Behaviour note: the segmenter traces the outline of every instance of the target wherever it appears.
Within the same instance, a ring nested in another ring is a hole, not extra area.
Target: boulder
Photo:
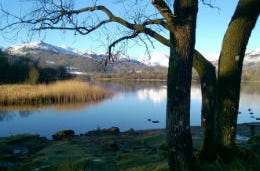
[[[54,141],[65,140],[67,139],[75,136],[75,132],[72,130],[63,130],[56,133],[57,134],[52,135],[52,137]]]
[[[117,127],[110,127],[112,128],[105,129],[102,131],[106,134],[115,135],[118,135],[120,133],[120,129]]]
[[[113,127],[105,129],[100,129],[88,131],[86,134],[83,135],[89,136],[93,136],[108,135],[116,135],[120,134],[120,129],[117,127]]]

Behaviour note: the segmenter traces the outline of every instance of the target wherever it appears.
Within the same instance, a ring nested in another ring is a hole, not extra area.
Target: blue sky
[[[210,8],[204,5],[200,2],[198,15],[197,26],[196,49],[206,56],[216,56],[219,54],[223,37],[236,6],[238,0],[229,0],[224,3],[220,0],[211,0],[212,3],[219,8],[219,10]],[[108,42],[106,39],[108,33],[112,36],[117,34],[117,29],[124,30],[116,25],[109,25],[107,30],[98,31],[86,36],[79,35],[75,36],[73,32],[65,31],[67,32],[55,31],[48,31],[43,35],[36,34],[30,39],[27,35],[28,29],[23,29],[18,36],[14,38],[13,33],[3,35],[0,35],[0,46],[7,47],[13,44],[19,44],[31,41],[38,41],[42,40],[48,43],[60,46],[63,45],[99,53],[105,52]],[[22,13],[22,11],[27,11],[31,8],[30,3],[26,2],[23,0],[0,0],[3,7],[17,14]],[[247,47],[247,52],[259,48],[260,48],[260,21],[258,20],[257,24],[252,34]],[[132,57],[137,58],[145,54],[146,52],[145,46],[140,42],[133,42],[128,45],[127,54]],[[117,3],[117,0],[113,0],[109,1],[105,0],[99,0],[100,3],[107,6],[116,14],[122,17],[126,16],[124,5]],[[167,54],[169,53],[169,49],[152,39],[155,48],[149,47],[151,54],[158,52]],[[135,8],[146,13],[157,11],[146,3],[141,5],[136,7],[131,7],[131,9]],[[92,0],[75,0],[78,6],[83,6]]]

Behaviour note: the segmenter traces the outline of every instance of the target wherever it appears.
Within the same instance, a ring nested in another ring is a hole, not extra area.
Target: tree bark
[[[204,137],[202,145],[200,151],[200,159],[205,160],[214,160],[216,156],[215,132],[215,116],[214,111],[215,113],[216,89],[216,73],[214,65],[212,64],[203,57],[199,52],[195,51],[194,55],[193,64],[194,69],[196,70],[200,78],[201,89],[202,97],[201,118],[201,126],[203,131]]]
[[[192,170],[192,166],[194,158],[193,153],[192,139],[190,129],[190,94],[191,86],[192,66],[194,50],[195,40],[196,20],[198,4],[198,0],[176,0],[174,4],[174,10],[176,18],[174,18],[174,25],[170,32],[170,55],[168,72],[167,93],[167,118],[166,116],[167,139],[170,150],[169,153],[169,166],[170,170],[176,170],[180,171],[185,170]]]
[[[219,63],[218,77],[217,90],[218,94],[217,95],[216,117],[217,121],[217,132],[218,142],[220,146],[225,147],[232,148],[235,144],[235,140],[238,110],[239,106],[240,90],[241,76],[244,56],[246,48],[251,32],[254,27],[256,22],[259,15],[260,7],[260,0],[240,0],[233,16],[227,30],[223,40],[221,53]]]

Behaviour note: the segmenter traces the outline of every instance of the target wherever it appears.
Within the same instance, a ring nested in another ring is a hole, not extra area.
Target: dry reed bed
[[[21,105],[28,104],[32,105],[47,104],[57,104],[70,103],[89,102],[93,102],[98,101],[104,99],[108,95],[105,90],[95,86],[91,86],[84,82],[69,80],[71,81],[58,81],[54,83],[50,84],[29,85],[27,84],[5,85],[0,85],[0,105]]]

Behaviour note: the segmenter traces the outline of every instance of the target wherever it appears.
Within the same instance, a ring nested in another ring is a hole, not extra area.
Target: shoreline
[[[138,130],[129,129],[128,131],[122,132],[116,127],[106,129],[89,131],[85,134],[75,135],[72,130],[61,131],[57,133],[55,140],[48,140],[47,138],[29,134],[4,137],[5,138],[0,137],[0,170],[84,170],[104,170],[109,171],[122,170],[131,171],[129,170],[144,171],[156,170],[167,171],[168,169],[168,149],[166,141],[166,129],[160,129]],[[199,149],[202,142],[202,134],[200,126],[192,126],[191,129],[194,149]],[[249,129],[245,130],[247,124],[238,124],[238,132],[249,133]],[[247,139],[236,142],[242,146],[247,145]],[[215,169],[219,164],[218,165],[211,163]],[[245,163],[245,168],[252,165]],[[260,131],[258,128],[257,132],[259,136]],[[253,162],[254,164],[259,162],[258,160]],[[241,164],[236,166],[240,168]]]
[[[80,132],[76,134],[74,130],[72,129],[68,129],[71,130],[74,132],[74,136],[82,136],[86,135],[90,132],[94,132],[105,131],[112,128],[117,128],[119,129],[119,133],[123,133],[122,134],[126,133],[130,131],[134,131],[136,133],[144,134],[148,134],[156,132],[165,133],[166,135],[166,128],[158,128],[144,129],[136,130],[132,128],[130,128],[127,130],[121,132],[119,127],[114,126],[110,128],[94,129],[88,131],[82,132]],[[249,137],[251,136],[251,131],[249,126],[247,126],[251,124],[255,124],[259,125],[259,126],[256,126],[254,131],[256,135],[260,135],[260,127],[260,122],[256,122],[252,123],[245,123],[237,124],[237,134],[238,136]],[[18,136],[27,135],[36,135],[47,139],[53,141],[50,137],[55,134],[53,134],[48,136],[43,136],[39,134],[29,133],[23,133],[19,134],[16,134],[4,136],[0,136],[0,138],[5,138]],[[203,134],[201,126],[191,126],[191,132],[193,136],[198,136],[203,137]],[[65,130],[60,130],[57,132],[56,133],[64,131]]]

